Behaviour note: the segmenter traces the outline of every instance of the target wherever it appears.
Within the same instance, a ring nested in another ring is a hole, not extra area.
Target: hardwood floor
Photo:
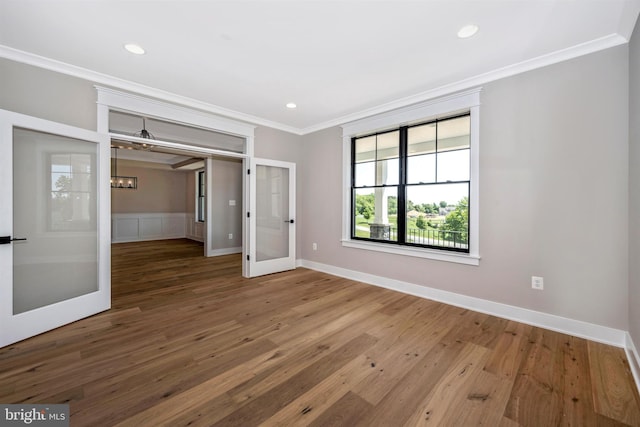
[[[0,350],[0,403],[70,403],[71,426],[157,426],[161,425],[246,426],[472,426],[640,426],[640,400],[623,350],[585,340],[304,269],[252,279],[242,279],[240,255],[203,259],[201,246],[185,240],[113,245],[113,309]]]

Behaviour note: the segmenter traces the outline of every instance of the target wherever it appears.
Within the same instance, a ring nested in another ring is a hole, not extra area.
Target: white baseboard
[[[150,241],[165,240],[182,239],[186,238],[183,234],[182,236],[178,235],[173,236],[171,235],[166,235],[162,236],[156,236],[141,238],[123,238],[116,240],[112,240],[112,244],[126,243],[139,242]]]
[[[576,320],[482,299],[392,279],[306,260],[300,260],[298,265],[311,269],[412,295],[428,299],[519,322],[618,347],[627,348],[626,331],[607,327],[582,321]]]
[[[628,332],[625,334],[626,342],[625,348],[628,361],[639,393],[640,393],[640,356],[631,336]]]
[[[227,248],[215,249],[209,252],[209,256],[213,257],[218,256],[233,254],[242,253],[242,247],[234,247],[230,248]]]

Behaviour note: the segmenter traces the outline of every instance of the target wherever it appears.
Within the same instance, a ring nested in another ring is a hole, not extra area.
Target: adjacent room
[[[109,111],[109,131],[116,136],[111,138],[111,234],[113,243],[184,238],[208,244],[203,247],[203,256],[223,255],[242,252],[242,227],[243,217],[241,209],[243,197],[242,163],[239,159],[229,156],[218,155],[214,157],[204,152],[197,152],[200,145],[209,143],[232,154],[241,151],[244,141],[236,137],[114,111]],[[186,148],[156,146],[153,142],[157,139],[183,144]],[[142,144],[127,140],[127,136],[145,135],[150,143]],[[207,235],[207,217],[212,225]],[[209,174],[212,181],[206,182]],[[211,192],[207,198],[208,186]],[[205,202],[211,200],[210,206]]]
[[[640,0],[516,0],[239,2],[0,0],[0,297],[0,424],[46,415],[72,426],[186,425],[219,426],[461,426],[640,425],[640,23]]]

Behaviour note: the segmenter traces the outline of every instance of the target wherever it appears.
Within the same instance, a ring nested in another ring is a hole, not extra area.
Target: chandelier
[[[113,172],[111,176],[110,184],[111,188],[126,189],[137,189],[137,177],[125,176],[119,176],[117,170],[117,153],[118,147],[112,146],[114,153],[114,167]]]

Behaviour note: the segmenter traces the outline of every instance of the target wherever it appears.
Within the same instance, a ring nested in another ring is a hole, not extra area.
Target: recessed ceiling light
[[[286,104],[286,107],[290,109],[294,109],[298,107],[297,106],[295,103],[291,102],[290,102]]]
[[[145,50],[140,46],[136,44],[132,43],[124,44],[124,48],[131,53],[139,55],[141,55],[145,54]]]
[[[463,27],[458,31],[457,36],[460,38],[468,38],[473,36],[478,32],[479,28],[478,26],[473,24],[470,24]]]

